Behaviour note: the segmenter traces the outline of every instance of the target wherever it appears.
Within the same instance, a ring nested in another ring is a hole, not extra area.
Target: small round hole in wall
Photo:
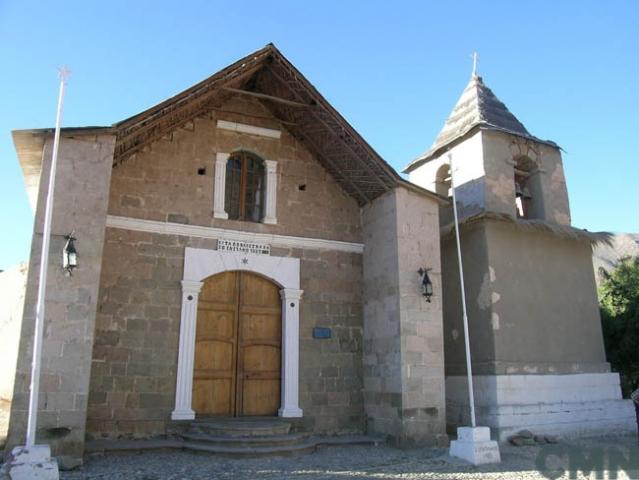
[[[298,185],[298,190],[301,191],[306,191],[306,184],[302,184]]]
[[[198,168],[197,173],[199,175],[205,175],[206,173],[206,168]]]
[[[290,307],[292,308],[295,307],[295,303],[290,303]]]
[[[193,296],[191,295],[190,295],[186,298],[190,301],[194,300],[193,299]]]

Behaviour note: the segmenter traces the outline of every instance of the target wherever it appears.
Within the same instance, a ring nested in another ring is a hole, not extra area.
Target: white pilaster
[[[195,413],[192,408],[192,395],[193,373],[198,296],[203,283],[198,281],[182,280],[182,301],[177,375],[175,408],[171,415],[172,420],[191,420],[195,418]]]
[[[277,222],[276,208],[277,200],[277,161],[273,160],[265,160],[266,170],[266,191],[265,214],[263,223],[270,224],[276,224]]]
[[[285,288],[280,291],[282,302],[282,346],[283,350],[282,361],[281,402],[281,407],[278,411],[279,417],[302,417],[302,411],[299,407],[299,304],[303,291],[296,289]]]
[[[218,152],[216,156],[214,184],[214,218],[227,219],[228,215],[225,209],[225,194],[226,172],[226,165],[230,154]]]

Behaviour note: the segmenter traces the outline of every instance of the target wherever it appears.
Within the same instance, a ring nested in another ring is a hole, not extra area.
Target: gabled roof
[[[205,112],[220,106],[234,94],[250,94],[259,99],[286,128],[309,148],[347,193],[363,204],[404,182],[394,169],[384,161],[312,85],[281,53],[272,43],[245,57],[185,91],[141,113],[114,125],[118,132],[114,160],[115,164],[122,162],[146,145]]]
[[[484,83],[482,77],[473,74],[470,80],[448,118],[432,146],[427,151],[412,162],[405,168],[404,173],[409,172],[436,156],[453,142],[462,138],[472,131],[477,127],[496,130],[527,138],[542,143],[557,147],[554,142],[541,140],[531,135],[525,127],[494,94]]]
[[[249,95],[261,101],[290,133],[302,142],[316,157],[346,192],[362,205],[400,185],[418,192],[440,202],[447,202],[443,198],[405,180],[377,153],[282,54],[272,43],[245,57],[201,82],[147,110],[108,127],[93,127],[85,133],[92,133],[99,128],[102,132],[116,135],[114,166],[126,160],[149,144],[211,110],[219,108],[233,95]],[[51,132],[48,128],[36,131],[14,131],[14,141],[25,148]],[[83,129],[71,129],[65,129],[77,135],[83,133]]]

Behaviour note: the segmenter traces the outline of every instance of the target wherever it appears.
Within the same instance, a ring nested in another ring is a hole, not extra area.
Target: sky
[[[479,52],[479,75],[534,136],[555,141],[562,147],[574,226],[594,231],[639,232],[639,218],[633,193],[639,184],[639,156],[636,146],[639,105],[639,4],[635,1],[418,1],[240,1],[60,1],[0,0],[0,226],[0,271],[28,259],[33,221],[11,135],[11,130],[54,127],[58,89],[57,69],[65,64],[71,70],[66,93],[63,126],[109,125],[135,114],[183,90],[272,41],[353,126],[398,171],[430,146],[468,81],[472,70],[471,52]]]

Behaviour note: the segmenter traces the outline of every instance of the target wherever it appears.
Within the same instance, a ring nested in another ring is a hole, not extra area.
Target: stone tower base
[[[525,428],[536,434],[549,434],[567,437],[636,433],[635,413],[632,401],[622,399],[618,373],[589,373],[585,374],[546,375],[479,375],[473,377],[477,419],[477,424],[490,427],[493,438],[499,441],[506,441],[509,436]],[[450,376],[446,378],[447,422],[449,429],[469,424],[467,381],[465,376]]]

